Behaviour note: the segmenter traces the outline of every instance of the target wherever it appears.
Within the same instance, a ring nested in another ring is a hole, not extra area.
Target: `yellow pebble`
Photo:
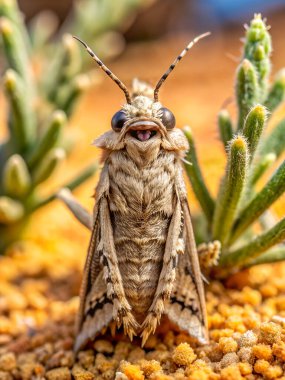
[[[238,363],[238,366],[241,374],[245,376],[246,375],[248,375],[252,373],[252,365],[246,362],[244,363],[239,362],[241,363]]]
[[[249,330],[242,334],[238,342],[240,347],[248,347],[252,346],[257,343],[258,339],[257,335],[251,330]]]
[[[234,331],[231,329],[215,329],[211,331],[210,330],[210,335],[211,339],[217,342],[218,342],[221,337],[231,337],[233,335]]]
[[[253,289],[249,287],[244,287],[242,291],[243,300],[243,303],[247,303],[253,306],[256,306],[260,304],[262,300],[262,297],[259,291]]]
[[[266,370],[265,375],[266,379],[276,379],[280,377],[283,373],[281,366],[277,365],[273,365],[275,366],[271,366]]]
[[[281,342],[275,343],[273,344],[272,349],[273,355],[275,355],[278,359],[284,361],[285,363],[285,343],[283,341],[279,341]]]
[[[231,352],[236,352],[238,347],[238,345],[236,341],[233,338],[229,337],[224,337],[220,338],[218,345],[221,351],[225,354]]]
[[[0,356],[0,370],[7,371],[11,371],[16,368],[17,363],[16,362],[16,358],[14,353],[6,353]]]
[[[243,378],[237,365],[231,365],[227,367],[222,369],[221,372],[220,376],[221,380],[242,380]]]
[[[265,343],[272,344],[276,343],[280,340],[281,336],[282,329],[280,325],[273,322],[266,322],[261,324],[260,328],[259,339],[260,341]]]
[[[220,363],[222,368],[224,368],[230,366],[230,365],[238,363],[239,361],[238,355],[234,352],[230,352],[230,353],[225,354],[222,359]]]
[[[187,343],[180,343],[175,349],[173,353],[172,358],[175,364],[180,365],[184,365],[186,366],[192,363],[196,358],[197,357],[190,345]]]
[[[269,362],[263,359],[258,359],[260,360],[257,360],[254,366],[254,368],[255,372],[256,372],[260,374],[265,374],[266,370],[268,369],[270,365]]]
[[[237,331],[243,333],[244,333],[246,329],[243,323],[243,319],[241,316],[237,315],[231,315],[226,319],[225,324],[226,327],[235,331]]]
[[[148,360],[143,360],[140,362],[140,366],[145,376],[150,376],[152,373],[157,372],[162,370],[161,366],[159,362],[155,360],[147,361]]]
[[[131,364],[127,362],[123,362],[121,365],[121,371],[126,375],[129,380],[144,380],[145,378],[144,374],[143,373],[138,365]]]
[[[276,287],[271,284],[266,283],[260,287],[260,293],[261,293],[263,297],[267,298],[269,297],[273,297],[277,295],[278,293],[278,291]]]
[[[269,345],[263,344],[262,343],[260,344],[254,345],[252,348],[253,353],[256,358],[261,359],[268,360],[268,361],[272,359],[272,350],[270,346]]]

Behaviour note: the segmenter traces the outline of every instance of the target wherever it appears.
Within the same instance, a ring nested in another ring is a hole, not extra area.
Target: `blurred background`
[[[138,39],[155,38],[167,34],[171,34],[179,32],[200,32],[206,28],[219,29],[226,27],[239,25],[245,22],[251,17],[253,13],[266,13],[267,17],[279,14],[284,16],[284,12],[285,4],[283,0],[235,0],[231,1],[223,0],[180,0],[176,1],[172,0],[148,0],[144,2],[150,4],[147,8],[139,12],[134,23],[127,28],[125,35],[128,41]],[[55,13],[58,17],[61,23],[65,20],[73,5],[74,1],[70,0],[54,1],[56,0],[41,0],[36,2],[29,0],[20,0],[19,4],[28,21],[42,10],[49,10]]]

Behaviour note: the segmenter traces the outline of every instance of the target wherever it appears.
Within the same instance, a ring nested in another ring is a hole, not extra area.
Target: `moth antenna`
[[[86,43],[74,35],[73,38],[77,40],[85,47],[87,51],[90,55],[104,72],[121,88],[125,94],[126,99],[127,103],[131,104],[131,97],[129,92],[125,84],[114,74],[112,72],[99,58]]]
[[[194,45],[200,40],[205,37],[206,37],[211,34],[210,32],[206,32],[206,33],[200,35],[194,38],[181,53],[174,61],[160,79],[156,85],[155,89],[154,90],[154,101],[157,102],[158,102],[158,93],[160,88],[169,75],[173,70],[178,63]]]

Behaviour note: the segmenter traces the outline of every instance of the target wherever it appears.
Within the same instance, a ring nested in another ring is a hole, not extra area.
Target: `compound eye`
[[[163,107],[160,110],[162,113],[161,119],[163,124],[166,128],[167,129],[173,129],[175,126],[176,122],[175,117],[172,112],[168,109]]]
[[[121,111],[117,111],[112,118],[111,123],[112,129],[117,132],[118,132],[123,128],[124,124],[127,120],[127,116],[126,116],[125,112]]]

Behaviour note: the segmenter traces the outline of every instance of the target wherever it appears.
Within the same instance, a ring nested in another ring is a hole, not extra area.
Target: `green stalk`
[[[220,264],[226,266],[234,266],[238,264],[245,264],[249,261],[258,256],[262,253],[266,251],[273,246],[277,244],[282,243],[285,239],[285,218],[284,218],[272,228],[266,232],[258,236],[253,240],[249,243],[242,247],[223,256],[220,260]]]
[[[223,109],[219,112],[218,117],[218,124],[220,133],[220,137],[223,143],[225,148],[227,148],[229,142],[233,137],[233,128],[231,119],[229,114],[227,110]]]
[[[244,58],[248,59],[254,66],[257,74],[259,91],[258,96],[258,102],[263,103],[267,95],[268,81],[271,69],[270,55],[272,50],[271,39],[267,26],[265,22],[262,18],[260,14],[256,14],[250,24],[246,31],[246,35],[244,49]]]
[[[30,100],[27,95],[25,86],[20,76],[13,70],[9,69],[6,73],[4,79],[5,90],[9,98],[11,110],[10,127],[10,135],[12,142],[19,152],[28,150],[36,139],[36,122],[33,111],[31,108]]]
[[[246,118],[243,129],[243,135],[247,140],[250,157],[251,162],[252,161],[262,133],[265,125],[266,119],[266,110],[264,106],[260,105],[256,105],[251,109]]]
[[[236,96],[238,108],[238,130],[242,130],[244,123],[246,117],[250,109],[258,102],[258,98],[259,90],[258,85],[257,74],[254,67],[250,61],[246,59],[244,59],[238,68],[237,74],[236,85]]]
[[[0,32],[2,36],[3,46],[4,44],[5,55],[9,65],[9,67],[16,71],[23,79],[27,88],[31,89],[32,85],[32,77],[29,64],[28,57],[22,37],[18,29],[7,18],[3,17],[0,20]]]
[[[24,160],[20,155],[14,154],[7,161],[4,167],[3,176],[3,181],[4,189],[8,195],[12,197],[21,198],[27,194],[31,187],[31,178],[26,164]]]
[[[26,48],[29,52],[31,47],[30,44],[30,40],[28,32],[26,26],[25,27],[24,17],[19,9],[18,5],[16,0],[0,0],[0,16],[1,18],[5,18],[12,22],[14,26],[18,29],[19,33],[21,36],[25,45],[24,48]]]
[[[34,151],[32,152],[28,158],[28,164],[30,168],[33,168],[41,162],[51,149],[55,147],[60,137],[63,128],[66,122],[66,116],[64,112],[60,110],[54,112],[44,134],[38,143],[35,147]]]
[[[285,97],[285,69],[281,69],[277,74],[274,82],[270,90],[266,100],[265,104],[266,108],[272,112],[274,110],[284,101]]]
[[[22,204],[21,203],[6,196],[1,196],[0,199],[0,224],[11,224],[16,222],[21,219],[24,215],[24,209]]]
[[[63,87],[60,90],[57,96],[56,103],[69,117],[73,111],[77,101],[82,93],[88,88],[90,84],[90,80],[88,75],[82,74],[76,77]]]
[[[216,204],[213,221],[213,240],[219,240],[223,246],[227,244],[230,233],[238,208],[239,203],[244,189],[247,175],[248,159],[248,149],[246,141],[243,136],[236,136],[230,143],[228,158],[228,162],[225,176],[221,184]]]
[[[44,159],[35,169],[32,175],[33,184],[34,186],[38,184],[43,182],[49,178],[54,171],[58,165],[65,157],[65,151],[61,148],[54,148],[48,153]]]
[[[260,255],[256,258],[248,262],[246,266],[251,267],[255,265],[267,264],[279,262],[285,260],[285,247],[284,245],[280,245],[276,247],[275,247]]]
[[[211,223],[214,211],[214,201],[211,196],[208,190],[206,185],[199,165],[194,141],[191,128],[187,126],[182,129],[188,141],[189,145],[189,149],[187,153],[186,158],[189,163],[185,163],[184,167],[186,171],[196,197],[206,217],[209,224]]]
[[[242,233],[248,227],[264,212],[284,193],[285,189],[285,162],[284,160],[278,169],[264,187],[252,200],[239,214],[239,216],[234,225],[232,235],[230,239],[230,243],[233,243]]]
[[[57,101],[58,97],[58,94],[62,87],[69,85],[70,81],[74,80],[74,77],[80,72],[82,63],[80,48],[72,36],[66,33],[62,38],[62,49],[57,51],[56,51],[54,59],[49,66],[48,76],[44,79],[44,83],[45,89],[47,96],[51,103],[55,103],[60,108],[61,108]]]

